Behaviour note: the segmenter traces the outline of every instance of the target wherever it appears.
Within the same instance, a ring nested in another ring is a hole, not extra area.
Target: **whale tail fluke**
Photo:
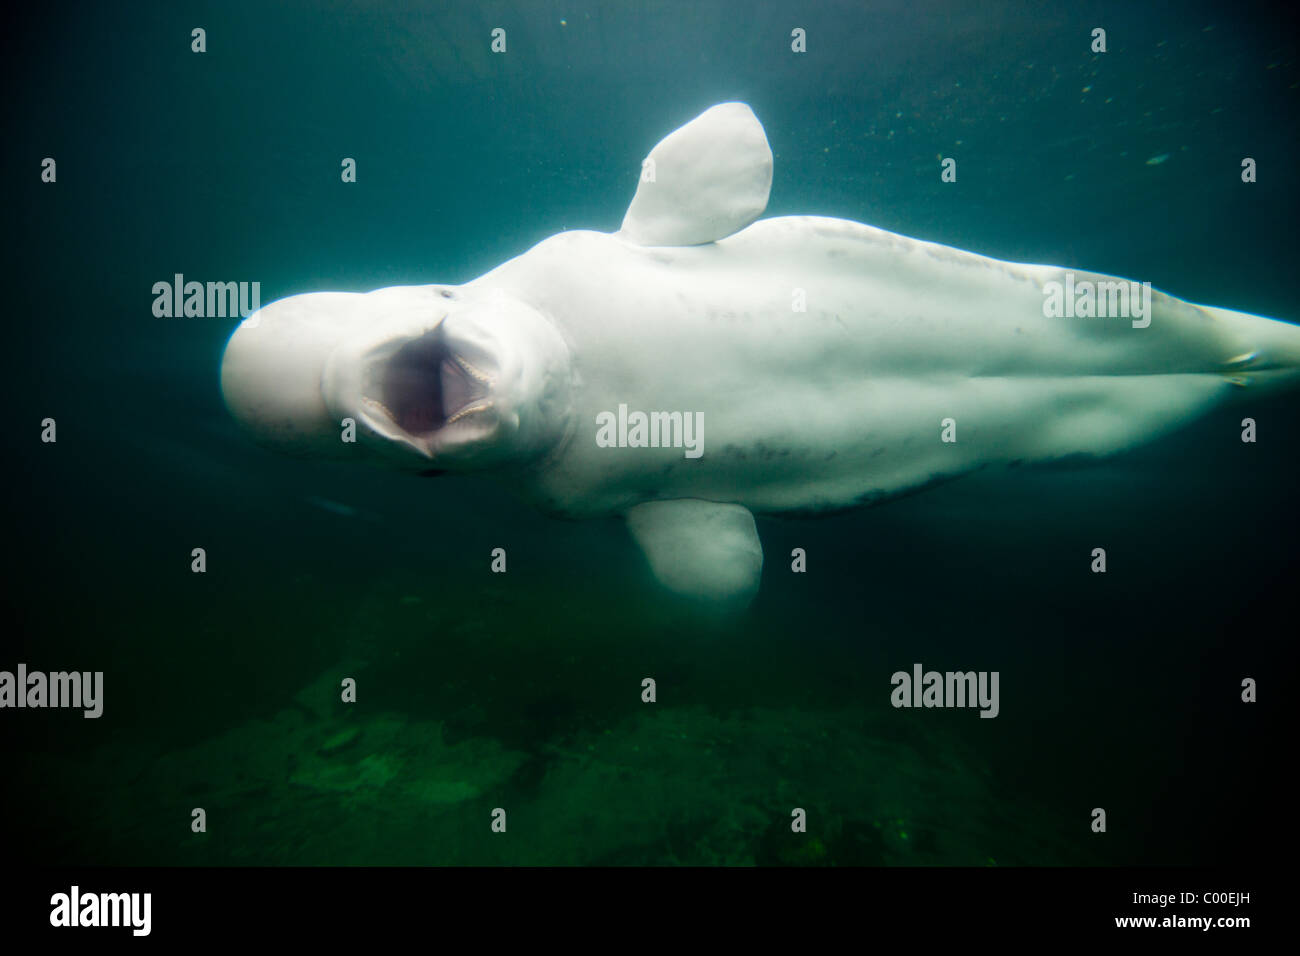
[[[1220,371],[1229,381],[1241,386],[1278,385],[1283,386],[1300,384],[1300,325],[1248,313],[1215,307],[1201,306],[1202,310],[1230,331],[1234,340],[1244,347],[1223,361]]]

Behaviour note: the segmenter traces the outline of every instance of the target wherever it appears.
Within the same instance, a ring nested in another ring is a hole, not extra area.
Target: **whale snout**
[[[369,456],[388,442],[367,441],[370,418],[395,417],[415,433],[427,433],[444,421],[447,402],[468,401],[477,393],[449,376],[444,390],[439,374],[426,375],[428,362],[437,363],[439,354],[425,335],[436,331],[448,313],[443,289],[427,287],[394,287],[367,293],[308,293],[274,301],[247,318],[232,334],[222,358],[221,387],[228,410],[255,439],[278,450],[301,455],[350,459]]]
[[[278,300],[255,312],[237,327],[226,344],[221,364],[220,381],[224,402],[231,414],[258,442],[292,454],[346,458],[346,450],[340,445],[340,427],[325,404],[321,388],[321,375],[328,357],[352,328],[349,320],[356,295],[345,293],[311,293]]]

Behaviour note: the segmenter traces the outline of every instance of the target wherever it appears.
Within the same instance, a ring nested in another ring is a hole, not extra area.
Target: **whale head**
[[[250,315],[231,336],[222,359],[221,386],[228,410],[260,443],[298,455],[352,459],[363,456],[415,471],[466,471],[535,459],[557,444],[566,432],[569,414],[570,361],[567,345],[546,316],[508,295],[479,296],[446,286],[392,287],[369,293],[311,293],[279,300]]]

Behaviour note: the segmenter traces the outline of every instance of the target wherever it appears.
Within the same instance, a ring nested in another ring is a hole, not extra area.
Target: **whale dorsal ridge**
[[[730,102],[714,106],[661,140],[643,162],[639,186],[624,218],[619,236],[645,246],[673,246],[703,244],[729,236],[755,221],[767,206],[772,177],[772,154],[762,126],[746,104]]]

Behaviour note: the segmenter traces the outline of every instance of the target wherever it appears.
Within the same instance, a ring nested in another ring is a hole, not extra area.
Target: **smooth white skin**
[[[801,216],[751,222],[765,206],[772,158],[759,122],[744,104],[721,104],[665,138],[652,152],[656,181],[642,180],[619,233],[562,232],[465,286],[399,287],[365,294],[317,293],[274,302],[241,325],[226,348],[221,383],[230,409],[260,440],[300,454],[375,458],[408,470],[479,470],[507,480],[548,512],[572,516],[624,514],[659,577],[671,587],[713,597],[753,594],[762,560],[751,520],[727,503],[760,513],[832,511],[869,503],[989,464],[1116,452],[1188,420],[1240,387],[1294,382],[1300,361],[1300,327],[1154,293],[1148,328],[1122,318],[1050,318],[1044,315],[1044,284],[1065,281],[1065,269],[1007,263],[843,220]],[[386,364],[404,347],[437,329],[475,372],[474,409],[431,434],[404,434],[380,402]],[[624,405],[633,411],[703,413],[703,456],[689,459],[682,448],[613,448],[597,446],[598,416]],[[357,420],[358,444],[339,442],[341,419]],[[941,440],[948,419],[955,423],[956,442]],[[1110,278],[1075,270],[1076,281]]]
[[[548,316],[567,340],[573,363],[573,434],[522,481],[545,509],[574,516],[622,513],[641,501],[681,498],[740,503],[754,512],[817,512],[867,503],[990,463],[1043,460],[1071,454],[1108,454],[1188,420],[1236,389],[1230,378],[1244,373],[1257,384],[1292,374],[1300,358],[1300,328],[1264,318],[1192,305],[1154,291],[1151,326],[1137,329],[1125,318],[1045,318],[1043,282],[1064,280],[1064,269],[1006,263],[842,220],[794,217],[764,220],[714,244],[678,248],[644,247],[608,233],[570,232],[555,236],[465,287],[497,287]],[[704,455],[693,461],[678,448],[607,448],[596,445],[597,415],[625,403],[631,410],[704,412]],[[941,442],[941,421],[955,419],[957,442]],[[793,311],[794,290],[805,289],[807,312]],[[1075,271],[1076,280],[1104,277]]]
[[[1259,317],[1193,305],[1155,291],[1149,328],[1118,318],[1044,317],[1044,282],[1064,282],[1065,269],[1007,263],[842,220],[795,217],[762,220],[718,242],[688,247],[646,247],[612,233],[560,233],[466,286],[393,287],[367,294],[315,293],[272,302],[233,335],[223,363],[223,389],[230,408],[260,439],[288,451],[315,456],[379,458],[404,469],[496,470],[548,512],[576,517],[623,513],[640,502],[684,498],[740,504],[757,513],[831,511],[873,502],[986,464],[1116,452],[1194,417],[1239,388],[1293,380],[1300,361],[1300,327]],[[361,382],[400,346],[446,322],[461,352],[493,373],[492,410],[457,424],[423,447],[396,433],[362,398]],[[596,444],[597,414],[629,410],[704,413],[704,455],[688,459],[681,448],[607,448]],[[340,443],[340,421],[349,416],[359,421],[359,445]],[[956,443],[941,442],[941,421],[955,419]],[[795,289],[804,290],[807,312],[794,311]],[[1107,278],[1075,270],[1076,281]]]

